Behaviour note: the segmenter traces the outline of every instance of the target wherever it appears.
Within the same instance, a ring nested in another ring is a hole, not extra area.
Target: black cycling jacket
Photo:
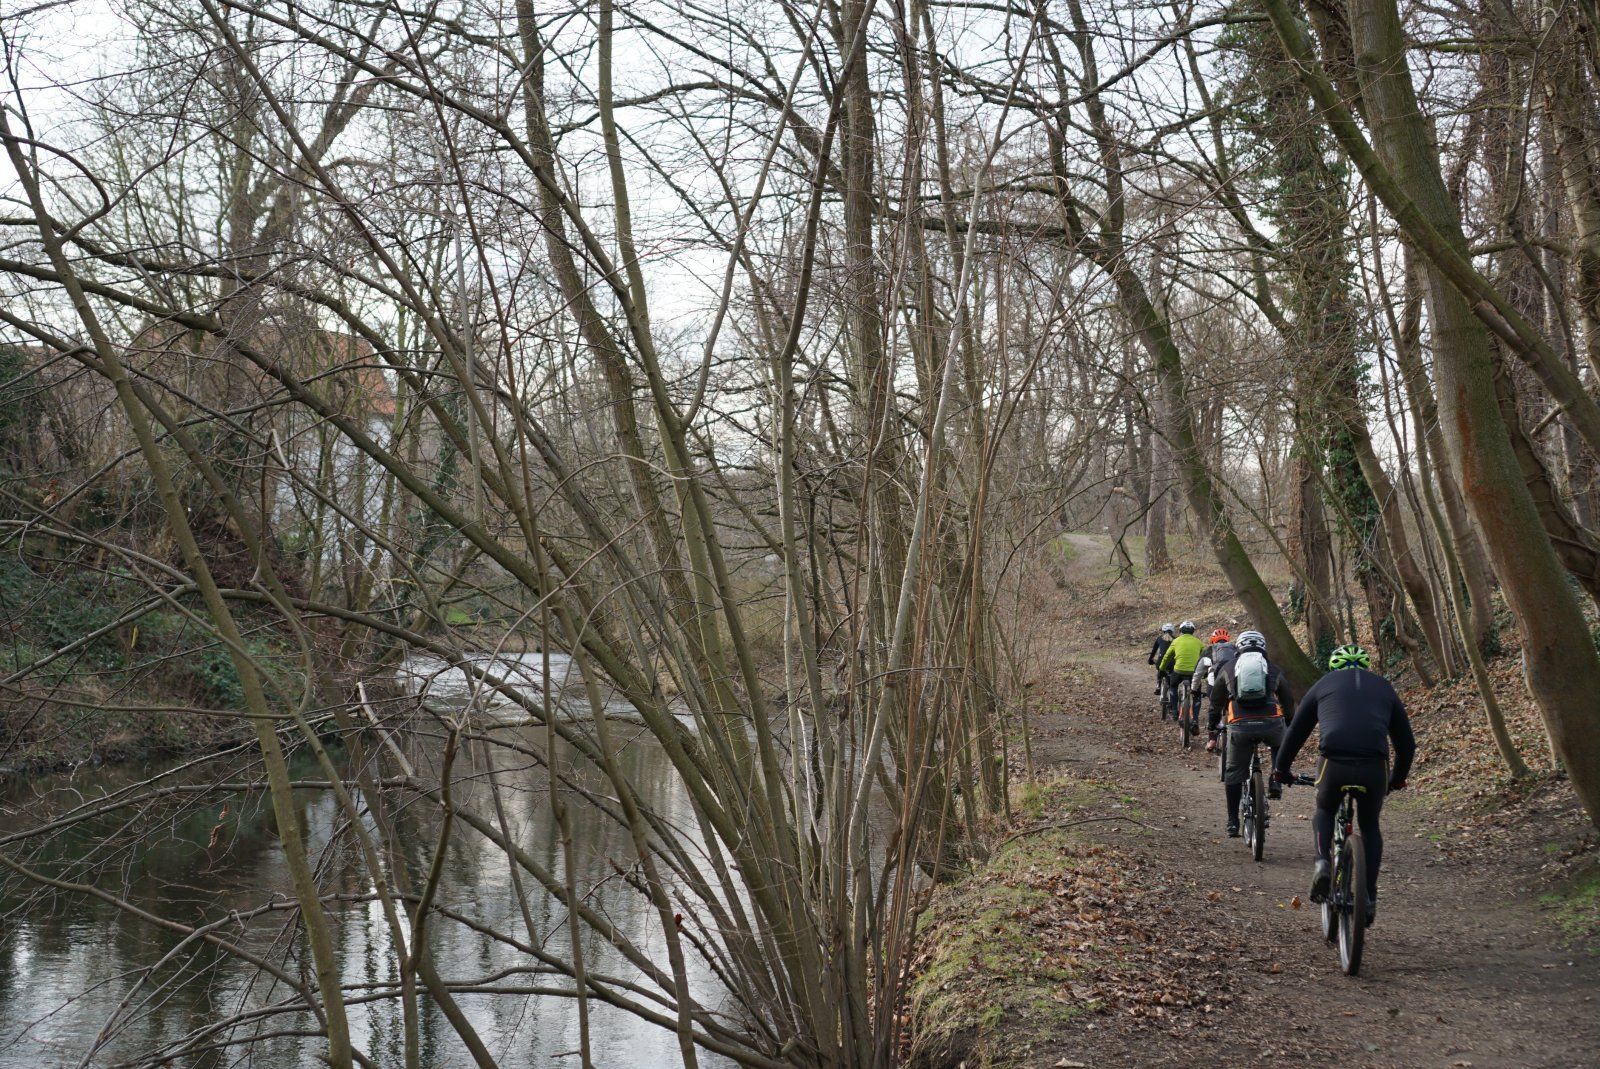
[[[1333,760],[1354,761],[1388,760],[1391,741],[1395,757],[1392,780],[1404,781],[1414,760],[1416,741],[1404,706],[1391,684],[1381,676],[1357,667],[1328,672],[1306,693],[1295,714],[1276,761],[1280,778],[1286,778],[1297,754],[1308,739],[1313,727],[1319,727],[1319,752]]]
[[[1225,661],[1216,674],[1210,697],[1208,725],[1210,731],[1217,731],[1223,715],[1232,697],[1238,656],[1237,650],[1233,658]],[[1285,717],[1294,706],[1294,698],[1282,669],[1268,661],[1268,698],[1241,707],[1242,711],[1249,712],[1256,708],[1263,708],[1275,701]]]
[[[1165,654],[1172,640],[1163,634],[1153,642],[1147,662],[1152,665],[1158,665]]]

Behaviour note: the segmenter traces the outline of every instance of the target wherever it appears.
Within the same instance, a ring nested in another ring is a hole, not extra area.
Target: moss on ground
[[[1082,905],[1075,889],[1079,883],[1099,880],[1107,864],[1103,850],[1082,840],[1073,830],[1039,822],[1070,823],[1070,815],[1095,800],[1103,788],[1076,778],[1060,777],[1020,786],[1013,800],[1015,816],[1027,826],[1001,839],[986,862],[959,882],[939,889],[918,923],[922,944],[910,990],[914,1064],[931,1067],[964,1066],[997,1069],[1021,1063],[1033,1039],[1042,1039],[1070,1019],[1098,1008],[1098,1002],[1074,993],[1072,982],[1084,975],[1093,962],[1071,938]]]
[[[112,565],[25,555],[12,543],[0,561],[0,670],[13,680],[0,698],[0,777],[17,772],[41,771],[91,762],[134,760],[176,753],[207,751],[249,734],[248,722],[229,716],[199,716],[185,710],[196,708],[227,712],[243,707],[242,687],[231,657],[206,627],[175,607],[152,605],[144,581]],[[273,701],[293,701],[302,689],[298,655],[272,614],[240,607],[235,615],[245,632],[245,646],[262,673]]]
[[[1600,858],[1590,861],[1541,897],[1541,902],[1551,913],[1556,924],[1572,940],[1588,945],[1593,950],[1600,953]]]

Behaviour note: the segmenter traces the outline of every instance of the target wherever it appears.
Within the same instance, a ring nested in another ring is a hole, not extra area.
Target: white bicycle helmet
[[[1191,620],[1186,620],[1180,624],[1179,630],[1186,634],[1193,634],[1196,629],[1196,624]]]
[[[1240,634],[1235,644],[1241,652],[1254,650],[1265,653],[1267,646],[1265,636],[1257,630],[1247,630]]]
[[[1175,629],[1173,623],[1162,623],[1160,631],[1165,634],[1173,634]]]

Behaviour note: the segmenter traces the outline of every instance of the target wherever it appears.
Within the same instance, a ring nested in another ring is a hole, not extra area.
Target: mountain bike
[[[1188,677],[1178,679],[1176,686],[1170,685],[1166,696],[1168,702],[1163,708],[1162,716],[1165,721],[1169,716],[1176,721],[1182,721],[1184,711],[1189,704],[1191,683]]]
[[[1179,719],[1182,748],[1186,750],[1191,748],[1195,737],[1199,731],[1198,723],[1199,709],[1201,698],[1199,694],[1191,692],[1188,696],[1188,700],[1181,705]]]
[[[1267,775],[1260,761],[1260,742],[1251,750],[1250,771],[1241,797],[1239,814],[1243,838],[1255,861],[1259,862],[1263,859],[1268,819]]]
[[[1342,788],[1342,800],[1335,819],[1331,848],[1332,868],[1328,896],[1321,904],[1321,928],[1324,938],[1338,947],[1341,970],[1347,976],[1357,976],[1361,964],[1369,905],[1367,862],[1363,836],[1356,817],[1356,793],[1365,793],[1365,788],[1354,784]],[[1297,775],[1294,780],[1298,784],[1315,786],[1314,777]]]

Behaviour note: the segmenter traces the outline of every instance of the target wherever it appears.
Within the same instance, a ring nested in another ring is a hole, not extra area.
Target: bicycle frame
[[[1335,819],[1334,834],[1331,846],[1336,859],[1353,827],[1355,817],[1354,812],[1354,794],[1350,791],[1345,791]]]
[[[1264,843],[1269,811],[1265,773],[1260,760],[1261,748],[1266,740],[1257,740],[1251,749],[1250,761],[1240,801],[1240,822],[1243,828],[1247,845],[1256,861],[1260,861],[1264,854]],[[1258,786],[1260,797],[1261,812],[1256,813]]]
[[[1323,934],[1329,941],[1338,943],[1342,972],[1353,977],[1359,972],[1364,943],[1368,903],[1366,884],[1367,878],[1364,850],[1357,827],[1356,796],[1360,788],[1345,788],[1335,819],[1331,847],[1331,869],[1328,896],[1323,905]]]

